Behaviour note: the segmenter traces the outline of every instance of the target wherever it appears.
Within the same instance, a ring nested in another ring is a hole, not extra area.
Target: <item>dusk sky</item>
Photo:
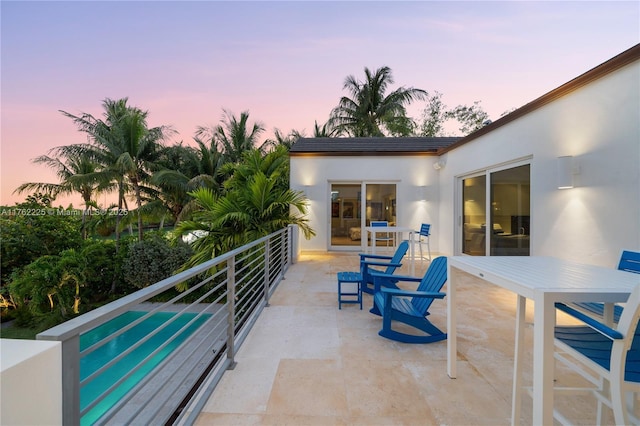
[[[260,121],[267,129],[261,139],[271,138],[275,127],[287,134],[292,128],[312,135],[315,120],[322,125],[344,94],[343,81],[350,74],[362,80],[365,68],[391,67],[395,81],[391,89],[410,86],[443,94],[443,101],[449,107],[481,101],[482,108],[496,121],[505,111],[520,107],[640,42],[640,1],[439,2],[435,1],[392,2],[158,1],[0,1],[1,26],[1,176],[0,205],[12,205],[26,197],[12,192],[24,182],[58,182],[52,171],[30,161],[56,146],[87,142],[85,137],[59,110],[77,114],[85,112],[101,118],[103,99],[129,97],[129,104],[148,111],[149,126],[169,125],[177,132],[172,141],[191,143],[196,127],[218,125],[224,108],[237,115],[248,109],[251,122]],[[413,104],[409,114],[417,119],[425,104]],[[53,205],[67,205],[70,199],[79,208],[78,198],[59,198]]]

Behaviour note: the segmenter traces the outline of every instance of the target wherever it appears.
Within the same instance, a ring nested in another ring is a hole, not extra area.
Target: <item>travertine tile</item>
[[[283,359],[280,363],[273,386],[267,409],[268,414],[307,416],[327,416],[332,415],[343,416],[349,414],[345,392],[345,380],[338,360],[307,359]]]
[[[420,345],[403,344],[379,337],[381,318],[368,313],[373,301],[371,295],[364,294],[362,311],[355,305],[345,305],[338,310],[336,272],[358,269],[359,256],[352,254],[325,254],[304,255],[289,270],[236,356],[238,363],[235,370],[227,371],[198,418],[199,425],[508,425],[510,421],[515,328],[516,295],[461,273],[458,290],[458,378],[452,381],[446,373],[446,341]],[[593,424],[596,419],[596,400],[590,396],[557,396],[555,406],[578,424]],[[531,359],[533,303],[527,302],[523,381],[528,387],[531,383]],[[446,300],[433,301],[430,319],[438,328],[446,329]],[[558,367],[555,374],[559,384],[576,385],[583,380],[565,368]],[[521,424],[530,425],[532,417],[532,399],[523,391]],[[416,262],[415,276],[423,276],[429,262]],[[409,264],[407,260],[398,274],[409,275]],[[605,422],[612,423],[612,415],[605,413]],[[558,322],[567,320],[559,314]]]

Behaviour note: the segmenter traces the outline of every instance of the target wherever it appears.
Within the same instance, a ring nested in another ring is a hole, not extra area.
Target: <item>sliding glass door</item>
[[[491,173],[491,203],[490,208],[493,231],[490,241],[490,252],[492,256],[528,256],[530,252],[530,165],[520,166]]]
[[[523,164],[518,166],[490,170],[461,179],[462,192],[461,215],[462,229],[460,233],[461,239],[461,253],[477,256],[484,256],[488,253],[493,256],[529,256],[530,249],[530,164]]]
[[[363,227],[369,226],[371,221],[387,221],[390,225],[394,225],[396,221],[396,184],[360,182],[362,183],[331,183],[330,222],[330,249],[354,249],[361,250],[367,243],[368,236]]]
[[[361,197],[362,185],[359,183],[350,183],[346,184],[331,184],[331,191],[330,234],[330,244],[332,248],[347,247],[349,246],[360,247],[363,233],[361,222]]]
[[[486,239],[485,241],[486,231],[486,175],[481,175],[464,179],[463,178],[462,185],[463,204],[462,202],[463,231],[462,252],[469,255],[484,256],[486,253]]]

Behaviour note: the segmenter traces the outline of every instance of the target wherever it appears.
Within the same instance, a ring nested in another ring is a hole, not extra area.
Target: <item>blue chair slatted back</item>
[[[634,273],[640,273],[640,252],[636,252],[624,250],[626,251],[623,251],[618,265],[618,269],[621,270]]]
[[[430,264],[428,269],[416,290],[426,292],[440,292],[447,280],[447,259],[445,256],[441,256],[434,259]],[[434,299],[433,298],[419,297],[414,297],[411,302],[416,310],[426,315]]]
[[[419,232],[420,236],[429,237],[430,235],[430,229],[431,225],[429,224],[422,224]]]
[[[640,290],[640,284],[631,294],[624,309],[616,330],[626,333],[634,332],[634,336],[629,350],[626,354],[625,369],[624,377],[626,381],[640,383]],[[608,359],[604,364],[597,361],[601,365],[609,370],[611,366]],[[598,354],[591,354],[590,358],[596,358]],[[611,345],[607,349],[611,354]],[[613,358],[610,360],[616,362]]]
[[[636,382],[640,382],[640,323],[636,328],[630,350],[627,354],[625,373],[625,380]],[[629,251],[625,250],[622,253],[618,268],[620,270],[638,274],[640,274],[640,252]]]
[[[624,250],[621,255],[617,269],[627,272],[640,274],[640,252],[636,252]],[[576,302],[575,305],[578,306],[587,311],[597,315],[602,316],[604,311],[604,304],[600,302]],[[614,321],[618,323],[623,310],[622,306],[616,305],[614,308]]]
[[[396,250],[393,257],[390,262],[391,263],[399,264],[402,260],[407,251],[408,251],[409,245],[407,241],[402,241]],[[386,274],[393,274],[398,266],[389,265],[384,272]]]

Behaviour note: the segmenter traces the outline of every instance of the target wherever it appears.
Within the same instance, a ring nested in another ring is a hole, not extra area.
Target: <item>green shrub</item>
[[[139,289],[143,288],[169,277],[185,263],[189,259],[192,254],[190,247],[185,243],[179,242],[173,246],[164,238],[156,233],[148,233],[143,241],[137,242],[130,245],[127,257],[124,262],[123,267],[124,278],[126,282]]]
[[[35,208],[29,206],[1,207],[0,226],[0,266],[2,283],[7,283],[12,273],[45,255],[57,255],[65,249],[81,247],[82,239],[80,230],[81,224],[81,219],[74,216],[58,215],[58,209]],[[53,214],[38,214],[41,212],[48,212]]]
[[[18,309],[26,308],[35,315],[50,313],[55,309],[59,308],[66,311],[70,299],[74,299],[71,291],[63,283],[62,271],[58,266],[59,256],[47,255],[39,258],[13,275],[13,279],[9,287],[9,291]]]
[[[84,287],[82,293],[83,300],[90,301],[97,301],[106,299],[114,281],[118,284],[122,282],[121,267],[123,259],[121,256],[116,256],[115,241],[111,240],[96,240],[90,239],[85,241],[81,251],[83,262]]]

